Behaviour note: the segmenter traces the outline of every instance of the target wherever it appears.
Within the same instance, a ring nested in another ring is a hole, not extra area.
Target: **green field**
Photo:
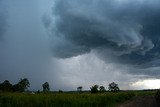
[[[22,93],[0,93],[0,107],[114,107],[120,103],[123,102],[127,100],[129,100],[135,96],[146,95],[152,95],[156,93],[153,91],[131,91],[129,92],[121,92],[115,93],[109,92],[96,94],[86,93],[46,93],[48,94],[42,93],[38,94]]]

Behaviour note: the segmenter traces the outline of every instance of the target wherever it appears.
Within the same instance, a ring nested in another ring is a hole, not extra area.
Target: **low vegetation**
[[[123,92],[115,93],[109,92],[94,94],[89,93],[91,92],[88,92],[84,93],[38,93],[34,94],[30,93],[0,93],[0,107],[113,107],[121,102],[128,100],[135,96],[136,95],[132,92]]]

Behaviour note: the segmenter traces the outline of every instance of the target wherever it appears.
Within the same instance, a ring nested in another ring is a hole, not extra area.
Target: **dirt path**
[[[118,106],[119,107],[160,107],[160,105],[156,100],[154,97],[155,96],[138,96],[136,97],[135,97],[131,100],[123,103]]]

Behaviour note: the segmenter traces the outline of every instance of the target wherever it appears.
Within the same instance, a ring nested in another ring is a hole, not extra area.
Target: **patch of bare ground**
[[[119,105],[116,107],[160,107],[160,102],[157,101],[154,96],[138,96],[134,97],[134,98]]]

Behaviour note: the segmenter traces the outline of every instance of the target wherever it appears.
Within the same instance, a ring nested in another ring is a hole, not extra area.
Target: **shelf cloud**
[[[46,27],[52,34],[53,42],[52,49],[54,57],[63,58],[68,58],[84,54],[89,53],[93,50],[101,57],[107,60],[108,56],[112,57],[111,61],[122,63],[129,63],[135,65],[144,64],[159,58],[160,26],[160,21],[159,17],[160,15],[160,11],[159,13],[160,7],[156,4],[160,4],[159,0],[153,0],[152,2],[147,0],[137,0],[133,1],[125,0],[103,0],[99,1],[95,0],[56,0],[54,5],[52,9],[52,17],[49,19],[43,20]]]

